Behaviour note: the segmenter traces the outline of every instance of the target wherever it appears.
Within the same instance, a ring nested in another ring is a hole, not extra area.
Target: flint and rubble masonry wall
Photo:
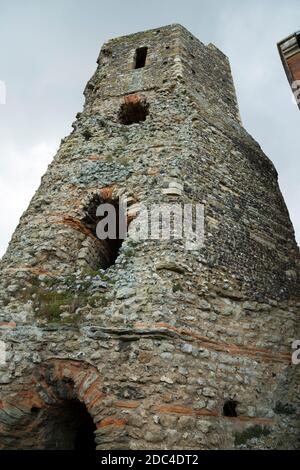
[[[214,45],[205,46],[179,24],[111,40],[102,47],[96,72],[86,86],[84,108],[73,124],[73,132],[65,138],[14,234],[1,264],[0,325],[1,339],[6,345],[6,364],[0,366],[0,448],[48,448],[55,445],[46,438],[53,428],[53,408],[75,398],[85,404],[97,428],[95,438],[98,449],[129,448],[185,449],[228,448],[299,448],[299,369],[291,363],[291,342],[299,336],[299,252],[287,210],[278,186],[276,170],[259,146],[242,127],[228,60]],[[128,230],[141,204],[164,203],[202,203],[205,210],[205,240],[203,249],[187,251],[183,240],[133,240],[130,236],[123,242],[114,264],[105,269],[102,262],[110,256],[110,247],[99,243],[86,220],[86,211],[95,197],[105,201],[115,201],[124,193],[129,199]],[[142,103],[147,112],[144,121],[128,124],[120,118],[122,103]],[[223,405],[229,399],[237,402],[237,417],[223,417]],[[145,66],[135,70],[136,48],[147,47]],[[179,189],[170,195],[169,186]]]

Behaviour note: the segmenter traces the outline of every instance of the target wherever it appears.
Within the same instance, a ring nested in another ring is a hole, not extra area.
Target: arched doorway
[[[95,450],[95,445],[94,432],[96,428],[92,418],[88,412],[86,407],[83,403],[76,399],[73,399],[64,401],[59,404],[51,406],[46,410],[41,412],[43,415],[43,421],[44,449],[72,450],[81,451],[91,451]]]
[[[102,384],[96,368],[82,361],[58,359],[51,359],[33,369],[32,374],[23,382],[18,383],[2,398],[1,405],[3,409],[13,413],[11,421],[0,428],[0,450],[65,450],[88,451],[96,450],[96,431],[100,416],[95,421],[95,413],[103,397]]]

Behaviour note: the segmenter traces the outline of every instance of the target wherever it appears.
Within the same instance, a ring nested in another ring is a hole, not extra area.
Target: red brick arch
[[[33,374],[33,381],[36,386],[36,391],[41,398],[44,392],[58,401],[62,399],[55,387],[55,385],[65,384],[65,392],[69,395],[64,398],[75,398],[84,403],[88,411],[97,425],[96,408],[105,395],[101,392],[101,382],[98,371],[94,366],[82,361],[63,359],[51,359],[37,367]],[[47,407],[47,399],[43,402]]]
[[[19,448],[39,448],[42,444],[39,436],[43,434],[43,426],[46,421],[45,417],[52,407],[61,404],[66,400],[78,400],[83,403],[94,422],[97,429],[103,426],[103,416],[101,412],[102,406],[101,402],[106,395],[101,391],[102,384],[97,369],[86,362],[73,360],[55,358],[46,361],[36,366],[26,380],[9,388],[9,392],[0,403],[0,410],[3,414],[4,419],[0,421],[0,449]]]

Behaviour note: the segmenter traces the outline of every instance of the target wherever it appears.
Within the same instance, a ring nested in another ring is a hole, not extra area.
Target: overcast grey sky
[[[62,137],[69,134],[76,113],[82,109],[84,86],[96,68],[96,60],[102,43],[110,38],[176,22],[185,26],[204,43],[212,42],[229,56],[231,64],[244,126],[252,134],[278,169],[280,184],[300,243],[300,191],[298,182],[300,166],[300,142],[299,138],[300,112],[292,100],[292,95],[277,52],[276,43],[288,35],[300,29],[300,0],[90,0],[0,0],[0,80],[5,81],[7,88],[6,105],[0,105],[0,198],[1,202],[0,235],[0,255],[1,257],[22,213],[26,208],[58,146]]]

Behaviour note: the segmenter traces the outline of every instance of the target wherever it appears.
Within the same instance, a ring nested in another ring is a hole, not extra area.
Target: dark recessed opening
[[[86,451],[90,451],[95,450],[94,432],[96,427],[91,416],[88,412],[86,406],[77,399],[73,399],[71,400],[66,400],[59,405],[50,408],[46,419],[45,442],[45,449],[71,450]]]
[[[77,427],[74,442],[74,450],[95,450],[94,432],[96,429],[96,427],[91,416],[87,411],[85,406],[81,402],[80,407],[77,412],[78,414]]]
[[[145,121],[147,116],[149,113],[149,106],[146,101],[138,96],[133,97],[129,96],[121,105],[119,112],[119,119],[122,124],[128,125]]]
[[[31,407],[31,410],[30,410],[32,414],[39,414],[37,413],[41,410],[37,407],[33,407],[35,406]]]
[[[111,55],[111,50],[108,48],[102,48],[102,54],[107,57]]]
[[[148,48],[146,47],[141,47],[137,49],[136,48],[135,59],[135,69],[143,68],[145,66]]]
[[[224,403],[223,410],[223,415],[229,417],[237,417],[237,413],[236,408],[238,404],[238,402],[234,400],[228,400]]]
[[[120,225],[120,217],[124,225],[126,222],[125,214],[119,211],[119,205],[116,201],[110,200],[104,200],[97,194],[92,197],[92,198],[84,210],[84,216],[82,221],[86,228],[90,231],[91,235],[88,239],[89,245],[86,251],[86,256],[85,260],[92,269],[106,269],[114,264],[118,256],[124,237],[124,233],[122,237]],[[112,227],[108,227],[108,219],[109,213],[105,210],[104,214],[100,216],[97,215],[97,209],[103,204],[110,204],[110,211],[114,212],[115,216],[115,233],[110,236]],[[103,223],[106,238],[99,238],[99,231],[97,234],[97,227],[99,223]]]
[[[82,133],[83,136],[86,141],[90,140],[90,139],[92,136],[91,132],[87,129],[85,129]]]

